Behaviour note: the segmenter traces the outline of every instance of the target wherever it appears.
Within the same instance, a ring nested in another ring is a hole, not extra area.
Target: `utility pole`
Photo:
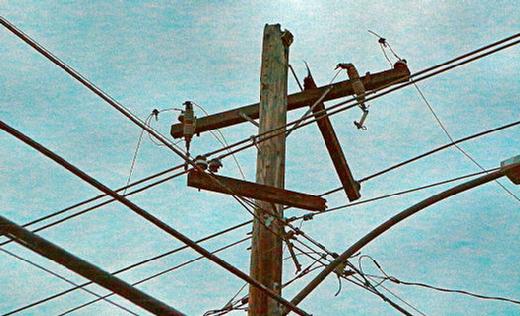
[[[289,31],[282,31],[279,24],[274,25],[266,25],[264,29],[260,79],[259,130],[260,134],[282,127],[286,124],[287,104],[287,83],[289,46],[291,45],[293,37]],[[271,214],[281,218],[283,214],[282,205],[256,200],[259,207],[255,209],[256,217],[254,221],[251,255],[250,276],[281,296],[283,242],[282,237],[284,233],[283,224],[275,220]],[[284,189],[285,171],[285,134],[281,133],[275,137],[258,144],[256,183]],[[249,291],[249,315],[253,316],[266,315],[280,315],[282,311],[278,303],[254,287],[250,286]]]

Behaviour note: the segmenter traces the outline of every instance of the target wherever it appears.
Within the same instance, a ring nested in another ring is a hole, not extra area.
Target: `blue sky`
[[[372,1],[368,2],[332,1],[183,2],[105,1],[0,1],[0,13],[143,119],[155,108],[180,107],[185,100],[193,100],[212,113],[257,102],[262,31],[265,23],[279,23],[295,35],[289,57],[301,79],[305,73],[303,59],[309,63],[319,86],[329,81],[338,62],[354,62],[360,73],[381,71],[389,68],[370,29],[385,36],[414,72],[518,32],[520,28],[518,5],[513,1]],[[399,278],[514,298],[520,298],[519,203],[492,183],[437,204],[400,224],[362,251],[376,258],[386,270]],[[139,131],[137,127],[3,28],[0,32],[0,119],[29,135],[113,189],[125,184]],[[514,47],[418,84],[455,139],[518,120],[519,49]],[[356,109],[331,117],[356,179],[360,178],[449,141],[412,86],[371,102],[367,131],[359,132],[351,123],[361,115]],[[111,271],[179,246],[177,242],[120,205],[113,204],[44,231],[40,234],[79,256]],[[98,194],[93,188],[5,133],[0,136],[0,202],[2,215],[21,224]],[[187,188],[183,176],[130,199],[194,239],[251,218],[232,198]],[[222,306],[244,283],[210,262],[201,261],[144,284],[139,288],[192,316]],[[402,209],[448,187],[444,186],[330,213],[303,224],[303,229],[333,251],[341,252],[374,227]],[[339,185],[317,128],[312,125],[294,132],[287,140],[287,189],[319,194]],[[362,189],[363,199],[479,171],[459,151],[449,149],[365,183]],[[0,314],[69,287],[67,283],[2,253],[0,257]],[[336,298],[337,280],[332,276],[300,306],[315,315],[359,315],[392,314],[396,312],[377,297],[349,283]],[[401,286],[388,285],[428,315],[519,315],[519,306]],[[461,145],[485,168],[494,168],[504,159],[520,154],[520,129],[512,128]],[[138,179],[182,162],[178,157],[144,138],[132,179]],[[28,310],[20,315],[55,315],[93,298],[89,293],[79,291]],[[129,283],[198,255],[188,250],[122,274]],[[32,260],[79,283],[84,279],[12,243],[4,248]],[[249,271],[247,242],[220,255],[244,271]],[[102,301],[79,311],[75,315],[121,315],[126,313]],[[254,180],[256,152],[252,148],[237,155],[248,180]],[[255,134],[254,125],[243,124],[222,130],[229,142]],[[220,145],[208,133],[193,141],[192,153],[203,153]],[[203,244],[210,250],[245,236],[248,227]],[[154,125],[166,135],[177,114],[166,111]],[[226,159],[221,173],[238,178],[239,174],[232,160]],[[304,278],[287,289],[283,295],[290,299],[311,277]],[[340,193],[328,197],[329,207],[346,203],[345,196]],[[293,266],[288,260],[284,272],[287,279],[293,276]],[[501,183],[518,195],[520,190],[504,179]],[[139,314],[147,313],[116,297]],[[299,89],[290,76],[289,92]],[[302,214],[302,210],[290,210],[288,216]],[[94,286],[90,289],[105,294],[104,289]],[[289,113],[289,120],[303,113]]]

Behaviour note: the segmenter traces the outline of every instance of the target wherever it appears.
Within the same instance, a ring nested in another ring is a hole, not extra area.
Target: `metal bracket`
[[[240,112],[239,111],[239,116],[249,122],[257,127],[259,127],[259,123],[254,120],[250,117],[245,114],[246,113]]]
[[[356,127],[361,130],[365,130],[367,129],[364,123],[367,117],[369,112],[368,109],[368,104],[366,107],[363,103],[363,107],[360,106],[363,112],[362,116],[359,122],[357,121],[355,121],[353,122]]]

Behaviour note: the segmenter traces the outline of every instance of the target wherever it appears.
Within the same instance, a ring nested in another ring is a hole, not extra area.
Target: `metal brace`
[[[360,106],[363,112],[362,116],[359,122],[357,121],[352,122],[354,123],[354,124],[358,129],[365,130],[367,129],[364,123],[367,117],[369,112],[368,109],[369,105],[366,105],[366,107],[363,103],[363,106]]]
[[[295,265],[296,270],[295,274],[299,273],[301,271],[302,267],[297,258],[296,254],[294,250],[294,246],[292,242],[289,240],[294,239],[295,239],[294,234],[292,231],[288,233],[285,233],[285,237],[284,239],[287,245],[288,250],[290,254],[291,258]]]
[[[243,112],[239,112],[239,116],[249,122],[257,127],[259,127],[259,123],[255,121],[250,117],[244,113]]]

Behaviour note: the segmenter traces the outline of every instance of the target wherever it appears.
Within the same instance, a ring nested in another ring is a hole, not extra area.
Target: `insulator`
[[[205,156],[204,156],[199,155],[195,157],[194,162],[195,165],[203,170],[206,170],[208,167],[208,163]]]
[[[211,172],[217,173],[219,169],[223,166],[221,162],[218,158],[214,158],[208,162],[208,167]]]

